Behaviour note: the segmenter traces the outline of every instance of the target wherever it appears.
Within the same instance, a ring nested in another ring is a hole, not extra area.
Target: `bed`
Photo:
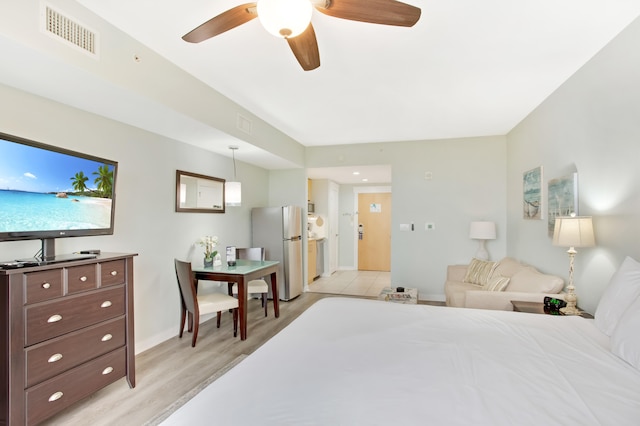
[[[320,300],[287,327],[226,374],[206,388],[164,421],[163,425],[206,424],[252,425],[385,425],[389,424],[486,425],[523,425],[546,424],[585,425],[640,425],[640,371],[610,350],[610,338],[596,327],[593,320],[583,318],[421,305],[408,305],[372,300],[335,297]]]

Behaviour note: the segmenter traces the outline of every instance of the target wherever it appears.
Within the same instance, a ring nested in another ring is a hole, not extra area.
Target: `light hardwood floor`
[[[380,293],[382,288],[391,286],[390,272],[378,271],[338,270],[329,277],[322,277],[318,278],[308,285],[309,291],[316,293],[326,293],[355,296],[370,297],[377,297]]]
[[[224,313],[220,329],[216,329],[215,318],[201,324],[196,347],[191,347],[191,334],[185,332],[181,340],[176,336],[136,356],[136,387],[130,390],[124,378],[45,421],[42,425],[142,425],[157,415],[187,392],[197,386],[241,354],[250,354],[287,325],[318,300],[336,295],[310,293],[308,292],[289,302],[280,302],[280,317],[276,319],[273,313],[272,302],[269,300],[269,315],[266,319],[259,300],[248,300],[248,338],[244,341],[233,337],[232,322],[230,313]],[[176,318],[176,333],[180,319]]]

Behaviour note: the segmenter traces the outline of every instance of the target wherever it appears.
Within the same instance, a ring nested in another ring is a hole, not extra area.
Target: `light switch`
[[[434,230],[435,228],[435,223],[430,222],[426,222],[428,223],[425,223],[425,230],[427,231]]]
[[[411,229],[411,225],[409,224],[400,224],[400,231],[410,231]]]

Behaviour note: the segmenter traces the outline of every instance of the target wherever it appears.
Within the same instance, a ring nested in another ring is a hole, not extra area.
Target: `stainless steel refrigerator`
[[[295,206],[252,208],[252,247],[265,247],[265,260],[276,260],[280,262],[278,278],[279,299],[286,301],[290,300],[300,295],[303,289],[302,242],[302,208]],[[273,298],[270,292],[269,297]]]

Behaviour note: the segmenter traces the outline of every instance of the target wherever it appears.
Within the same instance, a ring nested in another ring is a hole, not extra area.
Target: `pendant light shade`
[[[231,149],[233,158],[234,174],[234,180],[225,182],[225,202],[226,206],[241,206],[241,182],[237,181],[236,174],[235,151],[239,148],[235,146],[230,146],[229,149]]]
[[[258,0],[257,4],[258,18],[266,30],[277,37],[284,38],[293,38],[305,31],[310,22],[313,8],[309,0]]]

